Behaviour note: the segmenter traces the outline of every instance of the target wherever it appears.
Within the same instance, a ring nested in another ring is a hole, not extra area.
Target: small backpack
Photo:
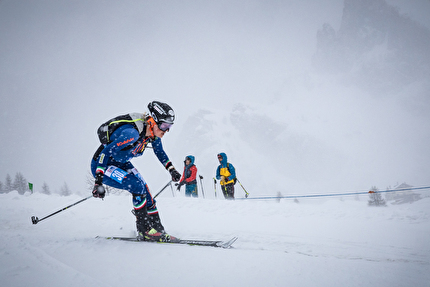
[[[235,185],[237,181],[237,177],[236,177],[234,178],[233,179],[234,183],[233,184]],[[228,162],[227,164],[227,168],[230,173],[232,173],[230,171],[229,164]]]
[[[110,137],[115,130],[121,126],[125,124],[132,124],[136,130],[140,133],[144,130],[145,123],[144,114],[140,113],[131,113],[129,114],[121,115],[114,118],[104,123],[98,128],[97,132],[99,139],[102,144],[108,144],[111,142]]]

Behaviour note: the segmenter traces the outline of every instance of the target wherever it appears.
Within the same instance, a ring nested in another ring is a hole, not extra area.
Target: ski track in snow
[[[94,236],[132,236],[134,232],[134,219],[131,213],[131,199],[127,194],[108,196],[105,200],[91,199],[42,221],[34,226],[29,218],[34,215],[41,218],[81,199],[77,196],[63,197],[37,194],[21,196],[14,193],[0,195],[0,286],[126,286],[155,281],[163,286],[386,286],[430,286],[430,244],[428,238],[430,231],[430,198],[425,198],[415,203],[377,208],[368,206],[366,201],[332,199],[324,201],[306,200],[298,204],[291,201],[231,201],[208,199],[175,198],[163,197],[158,198],[158,207],[165,227],[172,234],[181,238],[209,240],[227,240],[234,236],[239,236],[232,249],[115,241],[98,239]]]

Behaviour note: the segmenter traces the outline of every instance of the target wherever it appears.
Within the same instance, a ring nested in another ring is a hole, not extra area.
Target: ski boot
[[[145,241],[168,242],[177,239],[174,237],[169,235],[165,232],[164,228],[161,224],[160,219],[157,213],[152,216],[155,226],[152,225],[150,216],[147,212],[146,206],[139,209],[135,209],[133,213],[136,217],[137,237],[138,240]],[[157,230],[156,228],[161,228],[162,231]]]
[[[169,235],[165,233],[162,233],[153,228],[150,229],[150,230],[143,233],[142,232],[138,232],[138,240],[146,241],[159,242],[168,242],[172,241],[172,237]]]
[[[162,225],[160,217],[158,212],[153,213],[151,209],[153,207],[150,207],[148,211],[149,211],[148,217],[149,215],[149,221],[152,227],[156,229],[158,231],[162,233],[166,233],[165,230],[164,226]]]
[[[162,234],[162,235],[159,241],[164,242],[171,242],[179,240],[175,237],[168,234],[167,233],[165,230],[163,225],[162,225],[160,217],[158,212],[154,213],[149,214],[149,220],[152,227],[153,228]]]

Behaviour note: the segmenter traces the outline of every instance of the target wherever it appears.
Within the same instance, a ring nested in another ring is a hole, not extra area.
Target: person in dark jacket
[[[236,181],[236,173],[235,169],[233,165],[227,161],[227,155],[224,153],[219,153],[217,156],[220,163],[220,164],[217,169],[216,174],[216,178],[220,181],[221,189],[223,192],[225,198],[228,199],[233,199],[234,201],[234,185]]]
[[[184,171],[183,173],[177,189],[180,190],[181,186],[185,184],[186,185],[185,194],[187,196],[198,197],[197,188],[197,183],[196,179],[197,173],[197,169],[195,165],[194,166],[195,157],[191,155],[189,155],[185,158],[184,163]]]
[[[151,143],[153,151],[159,160],[172,176],[172,181],[178,182],[182,176],[177,172],[163,148],[161,140],[170,129],[173,124],[175,116],[173,109],[169,105],[154,100],[148,104],[149,114],[143,114],[135,113],[119,116],[103,124],[98,130],[99,138],[102,143],[94,155],[91,164],[91,171],[95,178],[95,184],[92,192],[94,197],[105,198],[105,191],[103,184],[116,188],[126,190],[132,194],[134,213],[136,217],[136,224],[139,240],[160,241],[169,241],[171,237],[166,233],[160,219],[156,205],[146,182],[140,173],[133,165],[130,160],[143,154],[147,145]]]

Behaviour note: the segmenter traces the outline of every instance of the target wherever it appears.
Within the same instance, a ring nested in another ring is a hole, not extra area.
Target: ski
[[[135,237],[106,237],[98,236],[95,238],[102,238],[110,240],[120,240],[124,241],[141,242],[154,243],[177,244],[182,244],[198,246],[206,246],[224,248],[231,248],[233,243],[238,239],[238,237],[234,237],[231,239],[227,241],[211,240],[199,240],[179,239],[175,239],[171,241],[166,242],[150,241],[143,241],[139,240]]]

